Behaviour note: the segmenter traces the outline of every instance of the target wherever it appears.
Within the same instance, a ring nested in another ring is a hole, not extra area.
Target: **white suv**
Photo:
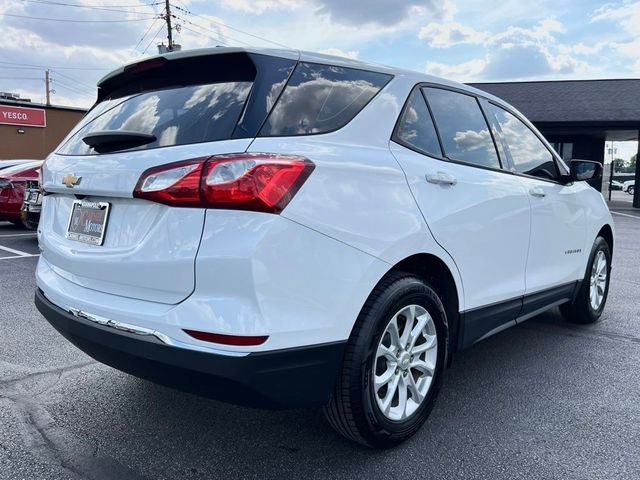
[[[598,319],[606,303],[613,246],[613,222],[602,196],[584,181],[600,173],[597,163],[573,160],[569,169],[525,117],[504,102],[479,90],[421,74],[334,57],[287,51],[217,48],[160,56],[118,69],[101,80],[96,105],[46,161],[43,173],[45,196],[38,234],[42,252],[37,269],[36,305],[50,323],[75,345],[99,361],[145,379],[239,404],[264,407],[323,406],[331,426],[350,439],[375,447],[393,446],[416,432],[432,408],[451,354],[559,304],[568,320],[587,323]]]

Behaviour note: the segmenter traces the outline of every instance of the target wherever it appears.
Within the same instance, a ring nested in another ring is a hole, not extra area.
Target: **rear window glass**
[[[129,131],[154,135],[156,140],[141,146],[136,146],[135,150],[229,139],[243,110],[253,82],[243,81],[241,82],[224,82],[163,89],[107,100],[99,104],[87,114],[68,141],[59,149],[59,153],[70,155],[82,155],[97,153],[85,143],[83,139],[87,134],[102,131]]]
[[[407,145],[428,155],[440,157],[442,153],[434,124],[420,89],[415,89],[401,116],[395,135],[394,139],[403,144]]]
[[[359,113],[362,108],[381,90],[390,79],[390,75],[348,68],[319,64],[299,63],[261,131],[259,136],[288,136],[324,133],[336,130],[344,126]]]

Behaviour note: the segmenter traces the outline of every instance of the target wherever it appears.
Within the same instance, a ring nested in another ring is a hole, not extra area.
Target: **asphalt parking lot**
[[[0,222],[0,479],[77,479],[349,478],[636,479],[640,476],[640,215],[628,212],[615,215],[617,238],[609,302],[601,321],[593,326],[566,325],[554,311],[490,338],[456,357],[430,420],[411,441],[393,450],[380,452],[360,447],[340,438],[324,423],[321,412],[313,410],[277,412],[253,410],[222,404],[151,384],[96,363],[69,344],[41,317],[33,305],[34,278],[38,249],[35,235]]]

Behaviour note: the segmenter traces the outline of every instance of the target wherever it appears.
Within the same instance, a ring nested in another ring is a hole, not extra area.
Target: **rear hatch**
[[[179,303],[194,290],[195,260],[204,224],[205,208],[175,207],[134,197],[134,191],[144,172],[163,165],[220,154],[244,152],[250,144],[295,65],[296,59],[276,57],[231,49],[214,49],[202,54],[171,54],[128,66],[106,77],[99,83],[98,102],[48,159],[43,168],[43,187],[45,192],[39,229],[44,261],[59,275],[79,285],[111,294],[169,304]]]

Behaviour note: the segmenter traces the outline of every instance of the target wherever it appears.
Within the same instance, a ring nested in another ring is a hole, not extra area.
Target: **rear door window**
[[[552,154],[530,128],[515,116],[509,112],[491,103],[490,110],[495,116],[500,128],[500,134],[510,155],[516,172],[537,177],[542,179],[554,181],[558,179],[558,171]]]
[[[243,81],[240,82],[224,82],[164,89],[145,92],[114,99],[108,99],[91,111],[83,120],[83,124],[58,152],[62,154],[73,155],[95,154],[94,150],[82,141],[87,134],[102,131],[129,131],[155,135],[156,141],[134,148],[135,150],[229,139],[242,112],[253,82]]]
[[[442,153],[433,121],[426,104],[422,93],[420,89],[415,89],[409,99],[399,120],[398,125],[393,139],[397,142],[431,156],[441,157]]]
[[[320,64],[300,63],[295,69],[287,85],[276,103],[259,135],[262,136],[288,136],[327,133],[341,128],[357,115],[361,110],[386,84],[391,79],[390,75],[362,70]]]
[[[450,159],[492,168],[499,169],[500,164],[490,131],[477,99],[473,96],[440,88],[426,87],[424,91],[434,116],[435,122],[441,138],[445,155]]]

